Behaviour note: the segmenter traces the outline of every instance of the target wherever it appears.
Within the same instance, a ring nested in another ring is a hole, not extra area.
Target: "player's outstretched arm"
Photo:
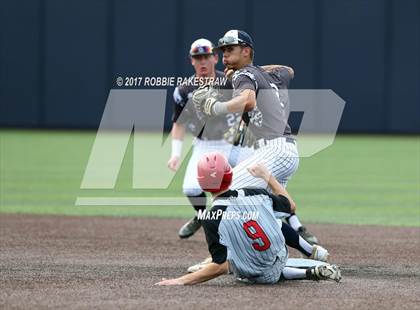
[[[277,180],[262,163],[258,163],[253,165],[252,165],[247,168],[251,175],[255,177],[263,179],[268,185],[271,189],[273,193],[272,194],[285,196],[289,201],[291,206],[291,212],[295,212],[296,208],[296,204],[295,203],[287,191]]]
[[[245,112],[250,111],[256,106],[256,92],[251,89],[243,89],[240,94],[228,101],[219,101],[219,93],[209,86],[204,86],[194,91],[192,97],[192,101],[196,110],[208,116],[213,116],[222,115],[230,113],[241,113]]]
[[[256,94],[254,90],[248,89],[244,89],[239,95],[226,102],[225,103],[229,112],[234,113],[238,112],[241,113],[251,111],[256,105]]]
[[[163,279],[159,282],[155,284],[160,286],[177,285],[192,285],[204,282],[215,278],[228,272],[228,264],[226,260],[225,262],[221,264],[211,263],[207,265],[199,271],[185,275],[181,277],[174,279]]]
[[[207,99],[204,105],[204,113],[211,116],[232,113],[241,113],[245,112],[250,111],[256,106],[256,94],[254,90],[248,89],[244,89],[239,95],[235,97],[228,101],[222,102],[216,100],[212,98]]]
[[[294,72],[293,68],[287,66],[281,65],[265,65],[260,67],[265,71],[270,72],[272,72],[277,69],[283,68],[287,70],[288,70],[292,80],[294,76]]]
[[[260,66],[263,70],[270,73],[276,70],[277,69],[283,68],[289,71],[289,73],[291,77],[292,80],[294,76],[294,71],[292,67],[282,65],[274,64],[271,65],[264,65]],[[226,67],[224,71],[226,77],[230,80],[231,80],[235,71],[234,69],[227,67]]]

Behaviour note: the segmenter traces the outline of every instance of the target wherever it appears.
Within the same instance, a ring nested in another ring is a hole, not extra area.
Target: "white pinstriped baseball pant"
[[[266,166],[273,176],[285,187],[286,187],[288,181],[298,168],[299,162],[299,156],[296,144],[296,141],[292,142],[284,137],[280,137],[272,140],[266,140],[264,145],[256,150],[252,156],[242,162],[233,169],[233,179],[231,189],[237,189],[245,187],[253,187],[264,188],[271,192],[264,180],[254,177],[248,172],[247,167],[253,164],[261,162]]]

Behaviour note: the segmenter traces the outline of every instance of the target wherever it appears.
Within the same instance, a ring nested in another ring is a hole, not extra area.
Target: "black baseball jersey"
[[[292,77],[289,71],[283,67],[278,68],[271,73],[267,73],[260,67],[252,65],[247,66],[235,72],[232,78],[233,90],[233,97],[237,96],[245,89],[250,89],[255,91],[257,100],[256,107],[251,111],[243,113],[243,118],[249,127],[256,139],[273,139],[278,137],[291,135],[291,130],[288,124],[289,107],[289,103],[287,91],[290,81]]]
[[[197,112],[193,104],[191,99],[193,91],[197,89],[198,85],[183,85],[175,88],[173,96],[174,98],[174,105],[172,121],[181,124],[185,125],[187,130],[191,132],[195,136],[201,139],[208,140],[221,140],[230,127],[234,126],[237,122],[237,115],[231,113],[215,117],[209,118],[204,117]],[[213,87],[222,89],[222,95],[226,97],[232,88],[231,82],[227,79],[225,85],[217,85]],[[224,73],[216,70],[216,79],[220,80],[225,77]]]
[[[214,201],[210,210],[206,211],[202,223],[205,233],[209,251],[214,263],[221,264],[228,260],[232,271],[239,277],[258,282],[277,282],[287,257],[287,251],[281,229],[276,219],[276,212],[280,216],[290,212],[290,202],[286,197],[270,194],[265,189],[249,188],[244,188],[237,190],[230,190],[217,197]],[[276,278],[272,279],[273,274],[277,274]],[[263,277],[268,281],[261,280]],[[252,214],[257,215],[252,218]]]

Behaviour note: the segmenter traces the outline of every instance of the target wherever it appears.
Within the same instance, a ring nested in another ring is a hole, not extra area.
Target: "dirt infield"
[[[51,307],[84,308],[183,309],[192,308],[196,309],[207,308],[218,309],[223,307],[247,309],[323,309],[327,308],[342,309],[352,308],[363,309],[418,309],[420,304],[420,228],[390,228],[369,226],[331,225],[309,225],[311,229],[318,234],[322,242],[331,252],[333,262],[342,266],[344,280],[338,284],[333,282],[291,281],[275,285],[248,285],[236,283],[233,277],[228,275],[201,285],[185,287],[153,287],[152,285],[163,277],[174,277],[182,274],[188,266],[205,257],[207,252],[202,231],[189,240],[179,240],[176,233],[183,220],[135,218],[34,216],[20,215],[0,215],[0,308],[40,308]]]

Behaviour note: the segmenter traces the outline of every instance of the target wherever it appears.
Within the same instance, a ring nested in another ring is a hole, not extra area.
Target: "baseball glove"
[[[218,90],[214,88],[209,85],[206,85],[199,88],[193,92],[192,97],[193,104],[198,113],[203,113],[207,116],[214,116],[213,108],[214,104],[219,100],[220,94]]]
[[[225,141],[235,146],[240,144],[240,135],[239,131],[242,121],[239,115],[239,119],[235,122],[235,125],[231,127],[224,133],[223,137]]]
[[[251,147],[254,145],[255,139],[251,132],[243,120],[241,120],[238,124],[230,128],[224,135],[224,139],[229,143],[230,143],[235,146],[246,146]]]

